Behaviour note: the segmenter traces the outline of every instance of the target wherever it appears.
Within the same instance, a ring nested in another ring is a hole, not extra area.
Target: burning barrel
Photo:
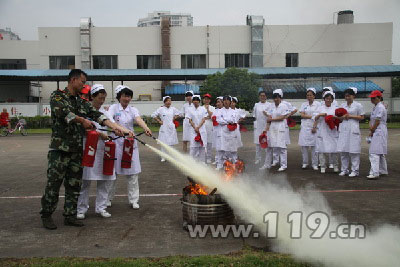
[[[212,190],[208,195],[206,188],[191,181],[190,185],[183,189],[182,207],[183,217],[183,227],[186,231],[188,225],[222,225],[235,224],[235,217],[231,208],[230,207],[219,194],[215,194],[216,189]]]

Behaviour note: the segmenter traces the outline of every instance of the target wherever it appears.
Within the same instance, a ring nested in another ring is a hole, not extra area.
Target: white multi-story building
[[[181,69],[237,67],[242,68],[348,66],[371,65],[391,65],[392,47],[393,23],[353,23],[352,13],[347,12],[338,16],[338,24],[298,25],[265,25],[263,17],[257,16],[248,16],[246,25],[232,26],[215,26],[171,27],[167,25],[155,27],[92,27],[90,19],[82,19],[80,27],[39,27],[38,32],[38,41],[6,40],[0,41],[0,69],[9,69],[8,61],[23,61],[27,69],[68,69],[72,68],[113,69]],[[12,101],[17,102],[37,101],[37,88],[26,82],[0,82],[0,102]],[[161,100],[163,83],[159,81],[124,81],[124,83],[134,89],[134,101],[144,96],[156,100]],[[57,88],[56,82],[38,82],[42,103],[48,102],[51,92]],[[391,88],[390,77],[373,79],[373,82],[385,90],[385,98],[390,96]],[[122,82],[115,80],[103,82],[108,91],[107,103],[112,100],[112,88]],[[59,82],[59,88],[65,87],[66,82]],[[361,78],[353,81],[365,81]]]
[[[172,13],[169,11],[155,11],[152,13],[148,13],[148,17],[139,19],[137,26],[139,27],[160,26],[162,18],[169,18],[171,27],[172,26],[193,26],[193,17],[188,13]]]

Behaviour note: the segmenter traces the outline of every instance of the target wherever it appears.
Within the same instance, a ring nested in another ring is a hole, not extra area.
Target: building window
[[[93,56],[93,69],[118,69],[118,57],[115,55],[105,55],[101,56]]]
[[[26,69],[26,59],[0,59],[0,69]]]
[[[49,59],[50,64],[50,69],[74,69],[75,67],[75,57],[73,56],[50,56]]]
[[[181,55],[181,68],[184,69],[191,69],[202,68],[206,68],[206,55],[204,54],[190,54],[188,55]]]
[[[248,68],[250,64],[249,63],[249,59],[250,55],[248,54],[225,54],[225,68],[233,67],[242,68]]]
[[[298,53],[286,53],[286,67],[298,67]]]
[[[137,55],[137,69],[162,69],[161,64],[161,55]]]

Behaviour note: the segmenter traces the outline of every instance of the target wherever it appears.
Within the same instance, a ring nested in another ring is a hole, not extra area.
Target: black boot
[[[54,230],[58,228],[57,227],[52,219],[51,215],[50,217],[42,217],[42,219],[43,227],[50,230]]]
[[[69,226],[81,227],[85,225],[80,221],[76,219],[76,216],[69,216],[64,218],[64,225]]]

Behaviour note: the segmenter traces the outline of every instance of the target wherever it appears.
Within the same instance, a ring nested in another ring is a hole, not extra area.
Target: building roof
[[[249,72],[257,73],[266,79],[285,79],[296,78],[319,77],[381,77],[400,76],[400,65],[372,65],[370,66],[340,66],[318,67],[279,67],[257,68],[248,68]],[[204,80],[209,75],[219,72],[223,73],[226,69],[217,69],[214,68],[210,69],[95,69],[85,70],[89,76],[87,80],[100,81],[147,81],[180,80]],[[0,81],[66,81],[68,76],[69,70],[0,70]]]

